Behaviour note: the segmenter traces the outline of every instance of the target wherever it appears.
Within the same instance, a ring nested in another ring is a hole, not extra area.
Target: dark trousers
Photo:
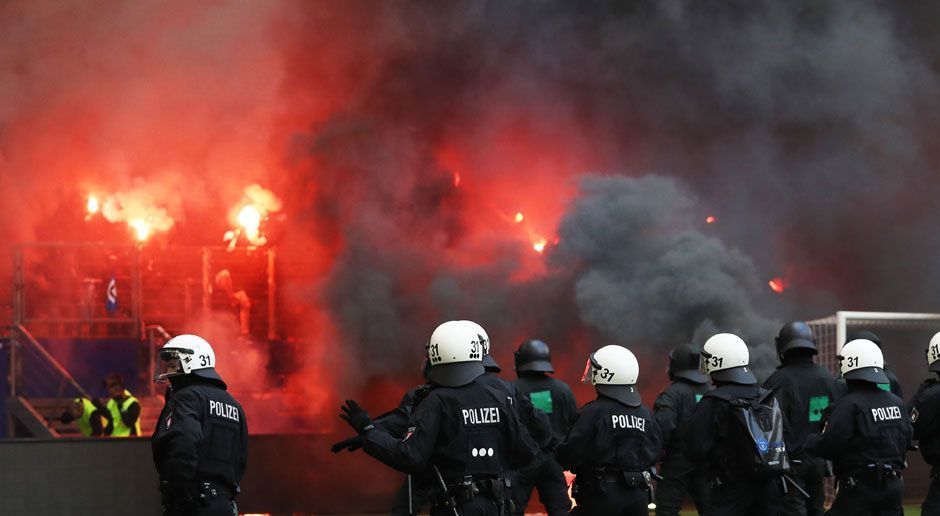
[[[810,496],[807,498],[795,488],[789,487],[788,492],[784,494],[782,504],[783,514],[797,516],[822,516],[824,512],[825,493],[824,482],[826,465],[824,460],[810,457],[802,459],[799,464],[794,463],[791,467],[790,477],[800,485]]]
[[[656,508],[656,516],[678,516],[687,494],[692,498],[699,514],[707,514],[709,493],[708,476],[706,471],[699,469],[680,457],[668,457],[663,461],[661,473],[663,479],[656,482],[655,498]]]
[[[495,500],[486,496],[477,496],[470,502],[458,505],[457,512],[459,516],[499,516],[500,512]],[[454,516],[454,509],[442,506],[432,506],[429,516]]]
[[[413,476],[412,475],[410,490],[411,511],[409,513],[409,484],[407,478],[396,494],[390,512],[390,516],[412,516],[418,513],[425,506],[429,499],[429,493],[432,489]]]
[[[940,480],[937,478],[932,476],[931,483],[926,497],[921,507],[921,516],[940,516]]]
[[[705,516],[750,516],[757,515],[774,516],[780,514],[781,494],[779,479],[769,479],[753,480],[736,479],[724,481],[721,485],[713,487],[710,492],[709,509]]]
[[[577,505],[569,514],[577,516],[648,516],[648,491],[635,487],[630,487],[617,483],[607,482],[605,486],[605,492],[601,494],[587,494],[579,495],[576,499]]]
[[[164,509],[164,516],[238,516],[236,503],[225,496],[218,496],[210,501],[208,505],[192,505],[185,508],[175,507],[171,509]]]
[[[546,509],[549,516],[559,516],[568,514],[571,508],[571,502],[568,496],[568,487],[564,475],[563,469],[550,454],[543,453],[529,466],[519,471],[513,490],[512,498],[515,506],[514,515],[523,515],[532,493],[533,487],[538,489],[539,496]]]
[[[903,481],[899,478],[886,479],[884,486],[879,486],[872,483],[860,482],[854,487],[846,487],[843,482],[839,483],[837,494],[832,506],[825,514],[831,516],[903,516]]]

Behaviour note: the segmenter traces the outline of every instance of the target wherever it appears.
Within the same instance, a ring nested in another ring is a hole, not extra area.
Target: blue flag
[[[112,276],[109,280],[107,285],[106,308],[107,312],[112,313],[117,311],[118,307],[117,297],[116,278]]]

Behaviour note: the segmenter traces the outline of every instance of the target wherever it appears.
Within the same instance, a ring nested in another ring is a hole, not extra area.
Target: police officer
[[[194,335],[179,335],[169,340],[159,352],[154,381],[169,382],[171,386],[166,396],[166,402],[152,436],[153,459],[161,482],[162,502],[166,515],[237,515],[235,497],[246,468],[248,436],[245,414],[241,406],[226,390],[226,385],[215,369],[216,360],[212,347],[203,339]]]
[[[366,412],[354,400],[347,400],[341,416],[363,439],[363,451],[391,467],[409,473],[418,473],[428,470],[438,482],[432,501],[431,515],[477,514],[496,515],[507,508],[502,502],[507,499],[508,486],[504,475],[508,469],[520,467],[534,458],[537,448],[522,425],[516,412],[504,394],[478,381],[485,371],[482,363],[483,349],[477,334],[461,321],[449,321],[440,325],[433,333],[427,347],[427,354],[431,364],[429,378],[434,387],[416,407],[412,418],[413,429],[400,439],[375,426]]]
[[[699,513],[708,513],[708,473],[702,468],[694,465],[684,457],[685,440],[689,430],[689,420],[697,404],[705,393],[711,390],[708,376],[699,371],[700,357],[700,348],[693,344],[685,344],[669,352],[668,376],[672,383],[656,400],[653,407],[653,412],[661,430],[664,444],[661,472],[662,479],[657,482],[656,497],[656,516],[677,516],[681,510],[686,493],[690,494]]]
[[[411,428],[411,417],[415,408],[434,386],[426,383],[406,391],[398,406],[394,409],[373,419],[373,424],[393,436],[403,438]],[[409,475],[396,494],[389,512],[390,516],[412,516],[417,514],[427,501],[427,496],[434,488],[433,477],[425,472],[419,475]],[[358,435],[334,443],[331,448],[333,454],[345,449],[350,452],[360,449],[363,443],[362,438]],[[427,381],[430,364],[426,358],[422,370],[422,375]]]
[[[553,372],[550,350],[547,344],[540,340],[527,340],[520,345],[514,355],[517,378],[513,383],[521,399],[527,400],[538,410],[547,415],[553,440],[557,442],[563,441],[577,413],[577,405],[570,387],[563,382],[546,375]],[[563,469],[547,450],[542,452],[536,462],[519,471],[513,497],[516,514],[522,515],[529,501],[533,487],[538,488],[539,496],[549,516],[566,515],[572,507],[567,492],[568,488]]]
[[[763,387],[772,391],[788,421],[792,437],[792,448],[789,456],[793,476],[810,495],[808,499],[793,488],[784,499],[784,506],[787,514],[793,514],[817,516],[823,514],[825,501],[824,480],[826,469],[825,461],[802,452],[801,448],[810,434],[820,432],[824,410],[839,397],[841,390],[836,380],[827,369],[813,362],[813,358],[817,353],[815,338],[810,327],[804,321],[792,321],[783,326],[775,340],[777,354],[781,364],[778,368],[764,383]]]
[[[899,397],[879,388],[878,384],[888,383],[888,379],[883,370],[883,356],[877,345],[869,340],[857,339],[845,344],[839,354],[840,368],[848,386],[848,393],[834,404],[825,418],[821,433],[810,435],[806,443],[807,450],[820,457],[832,460],[838,486],[836,498],[828,513],[833,516],[862,514],[877,515],[903,515],[901,470],[905,467],[904,457],[912,438],[912,426]]]
[[[899,381],[895,373],[887,368],[887,363],[882,370],[889,381],[879,386],[882,390],[888,390],[903,400],[903,392]],[[878,348],[883,350],[882,342],[879,336],[870,331],[864,330],[853,330],[848,332],[846,343],[858,339],[868,340],[876,344]]]
[[[757,381],[749,367],[749,350],[742,339],[730,333],[720,333],[709,338],[703,346],[701,363],[704,372],[710,376],[716,388],[703,396],[693,413],[689,425],[696,430],[687,434],[685,454],[692,462],[705,465],[710,477],[710,507],[713,515],[775,515],[779,509],[781,488],[778,480],[772,477],[756,475],[753,468],[755,443],[737,417],[734,404],[742,402],[753,403],[765,398],[768,394],[757,386]]]
[[[571,513],[585,516],[602,515],[647,516],[648,512],[650,481],[649,469],[656,463],[662,449],[662,442],[658,425],[650,409],[642,404],[636,384],[639,372],[638,362],[632,352],[620,346],[608,344],[591,355],[586,366],[583,381],[590,381],[596,388],[597,398],[581,409],[565,441],[556,449],[556,457],[562,465],[576,474],[574,490],[577,506]]]
[[[919,441],[919,449],[925,461],[932,466],[930,475],[931,481],[928,493],[921,507],[923,516],[940,516],[940,466],[940,381],[936,378],[931,378],[924,381],[908,405],[908,412],[913,425],[913,438]],[[927,349],[927,356],[928,372],[940,374],[940,333],[936,333],[931,339]]]

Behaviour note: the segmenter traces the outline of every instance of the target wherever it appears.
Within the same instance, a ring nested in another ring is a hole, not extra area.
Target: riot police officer
[[[783,326],[775,340],[777,355],[782,365],[764,382],[764,388],[771,390],[787,419],[793,438],[791,452],[789,456],[793,477],[800,483],[810,496],[806,498],[794,488],[784,498],[784,506],[787,514],[818,516],[823,514],[825,497],[824,480],[826,469],[825,461],[802,452],[801,448],[810,434],[819,432],[824,410],[839,397],[841,390],[836,380],[827,369],[813,362],[813,358],[817,353],[815,338],[810,327],[804,321],[792,321]]]
[[[478,336],[465,324],[459,321],[448,321],[437,327],[427,345],[427,354],[430,361],[429,380],[435,386],[416,407],[412,418],[413,428],[402,438],[397,438],[374,425],[366,412],[354,400],[347,400],[341,416],[363,439],[363,451],[391,467],[409,473],[419,473],[426,470],[438,481],[437,490],[432,496],[431,515],[475,514],[496,515],[506,508],[503,502],[508,499],[505,471],[527,464],[536,454],[537,446],[530,438],[507,397],[479,381],[484,372],[482,361],[483,350]]]
[[[152,437],[153,458],[161,483],[162,501],[166,515],[237,515],[235,497],[246,468],[248,436],[245,414],[241,406],[226,390],[226,385],[215,369],[215,353],[207,341],[195,335],[179,335],[169,340],[159,352],[154,381],[171,383],[164,406]]]
[[[709,491],[707,473],[703,468],[694,466],[684,457],[685,440],[689,430],[689,421],[696,406],[704,394],[712,389],[707,375],[699,371],[700,359],[700,348],[693,344],[684,344],[670,352],[667,372],[672,384],[658,396],[653,407],[653,412],[661,430],[664,447],[660,474],[663,478],[656,483],[656,516],[677,516],[681,510],[686,493],[690,494],[699,513],[707,513]]]
[[[395,437],[403,438],[411,428],[411,417],[416,406],[423,400],[433,387],[430,383],[425,383],[406,391],[396,408],[378,416],[373,419],[373,424]],[[425,473],[418,475],[409,474],[396,494],[392,505],[389,511],[390,516],[415,516],[427,502],[427,494],[434,489],[433,477]],[[361,448],[363,443],[362,438],[358,435],[351,437],[335,443],[331,446],[331,452],[336,453],[344,449],[352,452]],[[422,367],[422,375],[427,381],[430,364],[426,358]]]
[[[824,420],[821,433],[810,435],[806,443],[807,450],[820,457],[832,460],[838,486],[836,498],[827,515],[902,515],[902,486],[901,473],[905,465],[904,457],[912,438],[912,426],[899,397],[879,388],[879,384],[888,383],[888,379],[883,370],[883,356],[877,345],[869,340],[857,339],[844,344],[839,354],[840,368],[848,386],[848,393],[833,405]]]
[[[742,406],[774,403],[771,395],[756,385],[757,381],[749,367],[749,350],[742,339],[730,333],[721,333],[708,338],[702,349],[702,368],[711,378],[717,388],[705,394],[693,412],[689,425],[696,430],[687,434],[685,454],[692,462],[705,465],[710,477],[710,505],[713,515],[778,515],[781,489],[779,479],[769,474],[759,474],[755,469],[755,442],[738,416]]]
[[[930,475],[931,481],[928,493],[921,507],[923,516],[940,516],[940,381],[936,378],[929,378],[922,383],[918,391],[911,400],[908,407],[908,411],[913,427],[913,438],[919,441],[919,449],[925,461],[932,466]],[[927,356],[928,372],[940,374],[940,332],[932,337],[927,349]]]
[[[884,364],[883,371],[889,381],[878,386],[882,389],[891,391],[890,392],[903,399],[903,392],[897,375]],[[883,351],[883,345],[880,337],[870,331],[864,330],[853,330],[848,332],[846,343],[858,339],[868,340],[874,343]]]
[[[570,386],[546,374],[554,373],[549,346],[541,340],[527,340],[520,345],[514,355],[517,378],[513,383],[521,399],[527,400],[538,410],[547,415],[553,440],[557,442],[563,441],[577,413],[577,405]],[[523,515],[534,486],[538,489],[540,499],[545,506],[549,516],[567,515],[572,506],[567,492],[568,488],[563,469],[548,450],[542,452],[536,462],[518,472],[518,477],[514,490],[513,499],[517,515]]]
[[[620,346],[608,344],[591,355],[586,365],[584,381],[590,381],[596,388],[597,398],[581,409],[565,441],[556,450],[556,457],[561,464],[576,474],[574,494],[578,506],[571,513],[585,516],[602,515],[646,516],[648,512],[650,481],[650,470],[658,459],[662,448],[662,442],[658,425],[650,409],[642,404],[636,384],[639,372],[638,362],[632,352]]]

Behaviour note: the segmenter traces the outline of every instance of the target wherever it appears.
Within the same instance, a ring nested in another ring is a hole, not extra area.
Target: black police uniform
[[[165,513],[169,515],[233,515],[238,513],[234,500],[247,465],[248,430],[244,411],[239,403],[227,392],[225,383],[212,370],[213,379],[190,374],[171,378],[172,389],[168,390],[165,404],[152,437],[153,460],[159,475]],[[198,370],[199,374],[207,374],[207,370]]]
[[[820,457],[832,460],[838,487],[836,499],[827,515],[903,515],[902,498],[903,485],[900,475],[905,465],[904,457],[912,437],[912,426],[899,397],[879,388],[876,384],[859,380],[847,380],[849,392],[834,404],[825,417],[822,432],[810,435],[806,442],[806,450]]]
[[[547,415],[550,425],[551,436],[554,442],[562,442],[577,414],[577,407],[573,393],[568,385],[541,372],[523,372],[513,383],[521,399],[528,401],[539,411]],[[550,516],[566,515],[571,509],[571,503],[567,492],[568,488],[562,468],[551,453],[544,449],[536,463],[519,471],[513,494],[515,514],[522,515],[529,501],[533,487],[538,489],[540,499]]]
[[[684,456],[685,440],[690,430],[689,421],[696,406],[704,394],[712,389],[707,377],[703,375],[705,382],[700,384],[684,378],[677,378],[654,402],[653,412],[661,431],[664,447],[660,474],[663,478],[656,483],[656,516],[676,516],[681,510],[686,493],[690,494],[699,513],[707,513],[709,491],[707,473],[702,467],[694,465]]]
[[[827,369],[814,363],[810,351],[794,350],[784,355],[782,364],[764,383],[763,387],[773,392],[788,423],[792,440],[789,456],[792,475],[810,495],[808,499],[793,488],[785,497],[783,504],[787,514],[793,514],[817,516],[823,514],[825,498],[824,481],[826,470],[825,460],[810,455],[802,451],[808,435],[821,431],[823,415],[826,409],[840,397],[841,390],[835,379]]]
[[[425,506],[429,499],[429,494],[434,488],[433,476],[426,471],[422,474],[410,475],[396,493],[390,512],[390,516],[411,516],[418,513],[421,508]],[[383,415],[377,417],[374,421],[375,427],[383,429],[391,435],[402,438],[406,435],[411,428],[411,417],[417,405],[433,388],[429,383],[412,389],[406,392],[397,408]]]
[[[413,428],[401,440],[380,429],[367,429],[363,435],[365,452],[389,466],[407,473],[419,473],[429,470],[436,478],[438,473],[448,490],[437,489],[432,502],[431,515],[453,515],[452,500],[460,514],[497,515],[502,510],[501,501],[506,499],[505,471],[524,465],[535,457],[538,447],[531,439],[510,399],[497,389],[481,381],[482,376],[461,387],[436,386],[416,408],[411,419]]]
[[[909,402],[907,412],[910,417],[913,427],[913,438],[919,441],[920,452],[926,462],[932,466],[930,475],[931,481],[928,493],[921,506],[921,515],[926,516],[940,516],[940,382],[936,379],[929,379],[921,384],[918,391]]]
[[[772,478],[762,478],[752,475],[753,439],[737,420],[730,403],[724,399],[740,399],[752,401],[758,399],[761,393],[758,386],[724,382],[716,382],[716,388],[703,397],[693,412],[689,425],[694,431],[689,432],[686,439],[685,456],[694,463],[706,465],[711,487],[709,504],[711,508],[710,516],[733,515],[749,516],[778,514],[781,496],[779,480]]]
[[[649,479],[648,470],[654,466],[662,450],[662,442],[659,427],[649,408],[640,404],[628,404],[599,393],[598,398],[582,407],[565,441],[556,450],[556,457],[559,463],[576,474],[574,491],[577,505],[571,514],[590,516],[597,515],[647,516],[648,512],[649,492]]]

